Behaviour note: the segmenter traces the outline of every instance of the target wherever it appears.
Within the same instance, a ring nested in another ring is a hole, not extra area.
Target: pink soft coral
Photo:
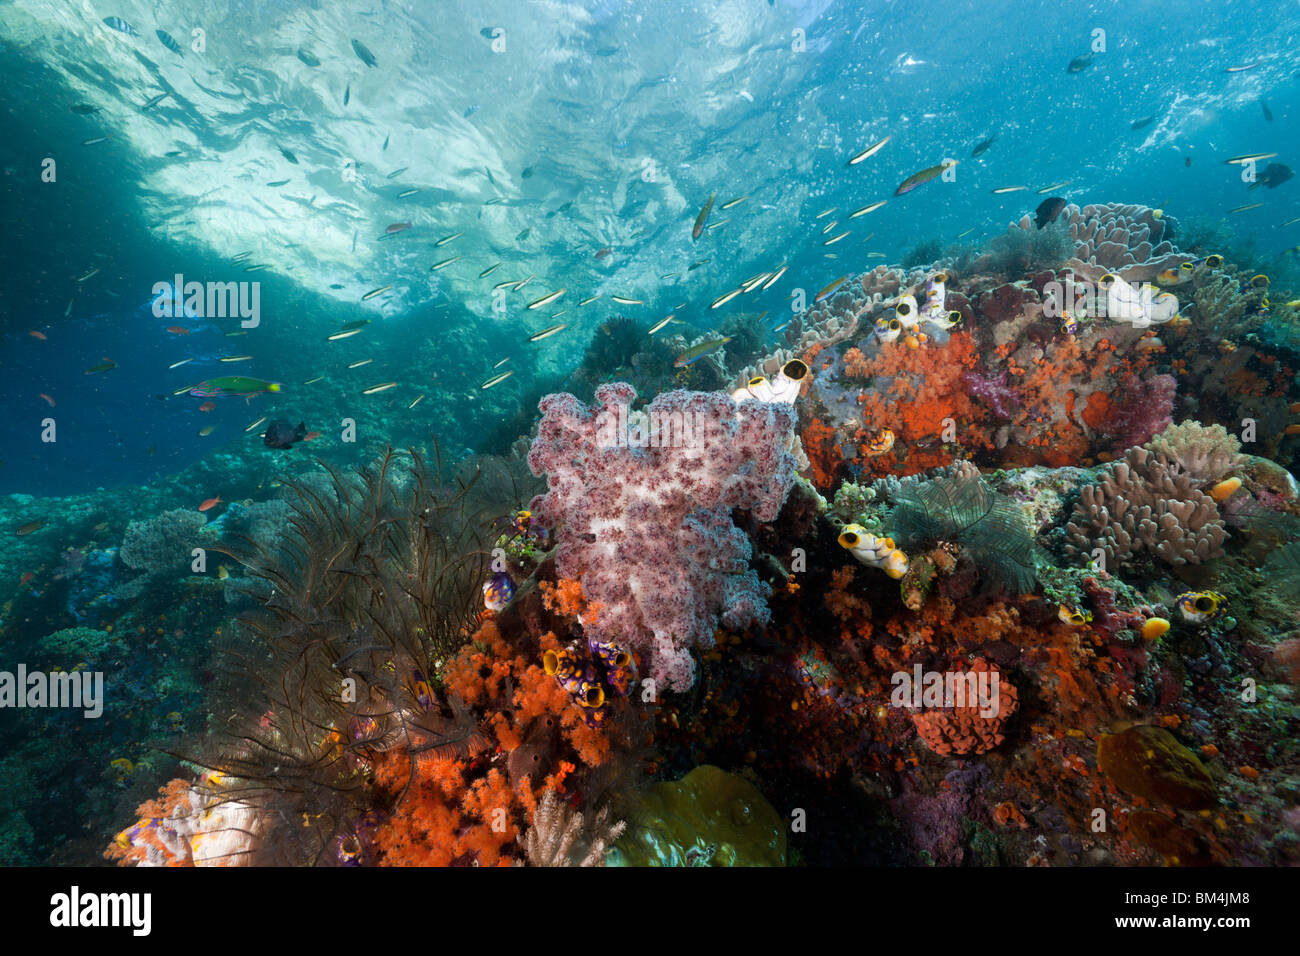
[[[797,417],[789,406],[734,401],[725,394],[677,391],[658,396],[629,429],[629,408],[637,393],[624,382],[598,387],[595,406],[589,407],[568,393],[547,396],[539,403],[543,418],[528,458],[531,470],[548,478],[548,492],[532,501],[533,518],[557,534],[556,570],[564,578],[581,578],[584,595],[602,606],[597,621],[583,620],[589,640],[608,641],[643,653],[655,682],[672,690],[686,690],[694,681],[691,646],[712,647],[718,621],[733,629],[767,621],[766,588],[749,567],[750,541],[731,521],[731,508],[748,508],[758,520],[774,520],[793,485],[796,463],[790,451]]]

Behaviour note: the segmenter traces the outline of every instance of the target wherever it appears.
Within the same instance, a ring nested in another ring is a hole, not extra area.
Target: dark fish
[[[168,50],[184,58],[184,53],[182,48],[178,42],[167,32],[156,28],[155,32],[158,39]]]
[[[80,115],[89,115],[99,111],[100,107],[87,103],[79,103],[72,106],[72,111]]]
[[[291,448],[294,443],[304,440],[308,432],[304,422],[300,422],[296,427],[285,421],[275,421],[269,425],[263,437],[265,446],[270,448],[283,450]]]
[[[531,233],[531,227],[527,227],[517,234],[516,239],[517,242],[521,242],[527,239]]]
[[[277,188],[285,185],[291,180],[287,179],[282,179],[268,182],[265,184],[269,187],[273,188]]]
[[[1186,167],[1190,168],[1192,164],[1192,159],[1190,155],[1187,155],[1184,162]]]
[[[1071,60],[1067,68],[1067,72],[1071,74],[1076,74],[1081,72],[1091,65],[1094,56],[1090,53],[1079,56]]]
[[[523,169],[521,173],[521,178],[526,179],[530,178],[534,175],[535,171],[534,167],[528,167]]]
[[[1273,121],[1273,116],[1266,102],[1266,101],[1261,100],[1261,105],[1265,120],[1271,122]]]
[[[1155,115],[1149,116],[1132,121],[1130,128],[1133,130],[1141,129],[1151,124],[1156,119]]]
[[[973,150],[971,154],[971,158],[978,157],[989,149],[993,144],[996,138],[996,133],[980,142]]]
[[[1272,189],[1294,177],[1294,173],[1288,166],[1276,163],[1269,163],[1258,177],[1256,181],[1249,186],[1250,190],[1262,185]]]
[[[350,83],[348,83],[346,87],[342,102],[345,107],[348,105],[350,98]]]
[[[299,162],[295,154],[290,150],[283,146],[277,146],[278,150],[281,152],[285,159],[295,165]]]
[[[112,16],[103,18],[103,22],[111,28],[128,35],[138,37],[138,32],[127,22],[119,17]]]
[[[391,134],[386,134],[385,139],[381,148],[381,151],[386,151],[389,145],[390,138]]]
[[[476,112],[480,107],[476,105],[472,105],[467,107],[463,114],[463,118],[468,118]]]
[[[319,67],[321,62],[315,55],[305,49],[300,47],[297,52],[297,58],[306,65],[310,67]]]
[[[1057,218],[1066,205],[1066,199],[1059,197],[1050,197],[1038,205],[1035,214],[1035,221],[1039,231]]]
[[[369,67],[377,67],[377,60],[368,48],[358,40],[354,39],[351,42],[356,55]]]
[[[496,37],[496,30],[501,29],[496,27],[485,27],[480,29],[480,33],[484,38],[493,39]]]

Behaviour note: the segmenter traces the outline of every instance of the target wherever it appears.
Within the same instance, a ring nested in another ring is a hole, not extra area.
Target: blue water
[[[779,317],[794,286],[813,292],[837,276],[900,258],[922,240],[977,242],[995,235],[1038,203],[1037,188],[1068,180],[1058,193],[1075,202],[1144,202],[1180,217],[1218,217],[1267,256],[1300,243],[1300,183],[1248,192],[1229,156],[1270,151],[1289,161],[1300,100],[1300,9],[1288,4],[939,2],[893,3],[327,3],[171,3],[164,11],[130,0],[75,8],[56,0],[18,0],[0,8],[0,65],[6,78],[0,164],[3,169],[3,356],[0,491],[63,493],[142,482],[244,442],[243,427],[261,415],[310,419],[324,401],[301,382],[322,374],[346,390],[396,380],[382,407],[396,413],[421,392],[464,428],[453,444],[477,448],[483,439],[461,414],[497,361],[512,352],[529,360],[501,389],[525,404],[541,376],[564,379],[595,326],[617,310],[650,323],[672,311],[704,332],[726,317],[707,303],[748,276],[788,262],[787,278],[744,306]],[[209,322],[180,337],[140,306],[177,271],[196,281],[261,281],[263,324],[243,337],[225,338],[233,323]],[[286,382],[282,395],[220,401],[212,414],[197,413],[198,399],[157,399],[198,378],[227,372]],[[960,159],[955,179],[893,198],[902,179],[947,158]],[[429,341],[465,371],[458,387],[438,383],[414,346]],[[711,194],[744,202],[711,218],[730,221],[691,241],[694,215]],[[533,346],[523,341],[563,308],[567,330]],[[346,320],[374,319],[366,335],[326,344]],[[493,285],[536,275],[494,312]],[[1081,74],[1066,65],[1089,50],[1099,29],[1106,47]],[[836,218],[853,234],[828,251],[820,228]],[[528,301],[563,287],[567,296],[547,309],[527,311]],[[880,153],[851,168],[846,158],[888,135]],[[886,198],[883,209],[846,223],[847,211]],[[55,416],[59,441],[40,442],[40,421]],[[155,38],[158,27],[179,39],[183,58]],[[103,16],[121,16],[139,36],[110,29]],[[378,61],[369,69],[351,47],[359,39]],[[106,355],[118,364],[110,373],[83,374]],[[41,181],[45,158],[57,162],[56,182]],[[972,160],[974,144],[993,135],[993,147]],[[235,366],[213,360],[238,353],[255,357]],[[1226,217],[1228,209],[1258,200],[1263,207]],[[377,361],[351,372],[339,357]],[[645,301],[643,306],[615,306],[611,294]],[[391,291],[364,303],[361,295],[385,284]],[[311,68],[296,56],[303,47],[321,61]],[[1030,190],[995,196],[990,190],[1014,184]],[[414,228],[381,241],[390,223]],[[434,273],[429,267],[456,254],[464,258]],[[167,369],[191,354],[209,360]]]

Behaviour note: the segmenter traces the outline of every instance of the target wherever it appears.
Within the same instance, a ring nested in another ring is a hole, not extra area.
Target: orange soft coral
[[[151,850],[170,866],[192,865],[192,858],[178,856],[157,831],[158,823],[173,817],[188,815],[192,810],[190,800],[191,781],[177,777],[159,789],[159,798],[146,801],[137,808],[138,821],[133,826],[123,830],[104,852],[105,858],[116,861],[121,867],[144,864]]]
[[[547,580],[538,583],[543,596],[544,605],[550,610],[562,616],[594,623],[596,615],[600,606],[598,602],[588,602],[583,593],[581,579],[561,579],[553,584]]]
[[[813,484],[820,488],[830,488],[835,484],[837,471],[844,458],[836,441],[835,428],[815,418],[804,430],[802,436],[803,447],[811,466]]]
[[[376,784],[400,797],[387,819],[374,830],[374,846],[381,865],[447,866],[457,863],[490,866],[513,863],[512,846],[535,803],[531,792],[527,797],[511,788],[504,774],[495,767],[467,782],[471,766],[458,758],[430,757],[419,762],[415,778],[407,785],[410,764],[403,750],[383,755],[376,768]]]
[[[960,376],[978,363],[978,349],[972,333],[955,333],[946,344],[915,349],[894,346],[884,347],[871,361],[856,361],[848,376],[869,378],[879,386],[860,396],[861,425],[867,435],[876,435],[888,427],[897,437],[893,455],[865,459],[865,471],[869,474],[899,473],[912,474],[939,465],[950,464],[965,448],[993,448],[992,438],[984,422],[988,412],[972,399]],[[955,426],[955,435],[947,428],[950,423]]]
[[[543,713],[558,716],[564,737],[585,765],[594,766],[602,762],[609,751],[609,741],[604,730],[587,726],[581,709],[555,678],[546,674],[540,662],[541,652],[559,647],[559,641],[550,632],[541,639],[535,661],[511,649],[501,636],[495,622],[489,619],[484,622],[474,640],[449,663],[444,672],[447,686],[470,704],[495,703],[500,709],[487,719],[502,748],[509,752],[522,744],[524,728]],[[580,590],[572,587],[547,589],[543,588],[557,606],[574,611],[580,609]],[[513,685],[514,691],[509,700],[502,699],[505,687]],[[595,605],[585,604],[588,611]]]
[[[871,375],[871,367],[863,352],[858,347],[852,347],[846,351],[844,357],[845,373],[846,377],[864,379]]]

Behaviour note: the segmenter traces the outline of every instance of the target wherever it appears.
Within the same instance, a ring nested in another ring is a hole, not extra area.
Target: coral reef
[[[1140,205],[1067,206],[1059,221],[1040,230],[1028,217],[974,253],[919,243],[901,267],[882,265],[846,280],[771,334],[747,310],[720,317],[716,333],[670,321],[651,335],[637,321],[613,315],[595,330],[579,367],[542,402],[533,438],[527,413],[511,411],[501,456],[463,454],[447,475],[436,458],[390,452],[347,472],[322,464],[285,481],[271,502],[236,501],[206,529],[195,511],[119,514],[103,539],[69,536],[46,548],[15,609],[27,615],[44,590],[49,622],[30,648],[58,666],[140,660],[188,639],[172,623],[126,616],[164,582],[123,581],[122,567],[181,571],[193,537],[234,560],[167,584],[200,602],[239,594],[242,615],[203,694],[211,717],[184,767],[146,765],[143,744],[95,769],[132,805],[175,776],[107,851],[119,863],[374,865],[1274,865],[1296,862],[1299,655],[1300,493],[1294,470],[1296,357],[1268,336],[1289,292],[1267,279],[1192,244],[1175,218]],[[21,770],[28,753],[0,761],[22,811],[6,813],[0,861],[30,855],[39,791]],[[925,674],[996,691],[995,700],[894,697],[901,675],[924,686]],[[1074,281],[1102,286],[1104,309],[1070,307],[1063,291]],[[1137,320],[1108,315],[1110,298],[1129,293],[1147,300]],[[683,349],[724,334],[729,342],[677,368]],[[482,352],[485,340],[457,331],[453,347]],[[808,374],[774,388],[790,361]],[[451,385],[476,389],[474,375],[455,369]],[[505,387],[472,417],[487,422]],[[804,814],[835,826],[791,827]],[[140,679],[131,700],[152,700]]]

